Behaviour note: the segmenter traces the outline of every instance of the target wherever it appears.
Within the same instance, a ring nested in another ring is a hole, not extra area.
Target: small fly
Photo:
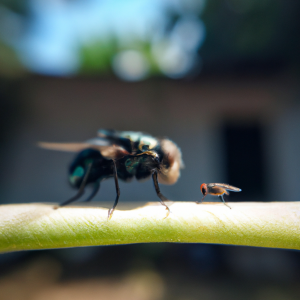
[[[201,183],[200,189],[202,193],[205,196],[200,200],[202,201],[198,201],[197,204],[202,203],[203,199],[209,194],[215,196],[219,196],[225,205],[231,209],[231,208],[225,201],[223,197],[224,194],[229,195],[229,192],[227,191],[239,192],[242,190],[241,189],[227,184],[221,183],[208,183],[210,184],[203,183],[202,185]]]

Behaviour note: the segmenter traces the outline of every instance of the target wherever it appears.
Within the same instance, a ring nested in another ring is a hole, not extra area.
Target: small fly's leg
[[[223,195],[218,196],[220,197],[223,202],[227,207],[231,209],[231,208],[225,201],[223,197]]]
[[[92,167],[92,163],[90,163],[88,167],[87,171],[83,179],[79,189],[76,195],[68,200],[62,203],[58,206],[54,207],[54,209],[58,209],[58,208],[66,205],[77,200],[78,199],[84,194],[84,189],[86,185],[88,177],[90,173]]]
[[[109,208],[108,215],[108,220],[110,220],[115,209],[118,203],[118,201],[120,194],[120,190],[118,182],[117,170],[115,160],[113,160],[114,168],[114,176],[116,191],[117,194],[114,205],[113,206],[110,210]]]
[[[158,183],[157,176],[157,171],[153,171],[152,176],[154,184],[154,185],[157,195],[160,199],[161,204],[166,207],[167,213],[167,214],[165,218],[167,218],[168,217],[170,213],[170,210],[169,207],[163,202],[168,200],[165,196],[164,197],[160,191],[160,190]]]
[[[203,200],[206,196],[206,194],[200,201],[196,201],[196,204],[202,204]]]
[[[94,188],[92,192],[89,197],[85,200],[84,201],[84,202],[88,202],[92,200],[95,196],[99,190],[100,186],[100,182],[99,181],[94,184]]]

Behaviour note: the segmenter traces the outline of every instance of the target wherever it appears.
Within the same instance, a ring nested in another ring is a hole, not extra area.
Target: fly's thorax
[[[219,196],[225,194],[227,194],[226,190],[223,188],[219,186],[211,186],[211,188],[208,184],[208,193],[212,195]]]
[[[140,139],[139,143],[139,147],[138,147],[140,151],[150,151],[156,148],[158,144],[158,140],[150,136],[144,136]]]
[[[133,175],[135,175],[137,171],[139,164],[142,163],[143,159],[143,157],[142,156],[138,157],[133,156],[128,158],[127,158],[125,162],[125,167],[127,172]]]
[[[150,172],[154,169],[158,169],[159,168],[160,160],[158,154],[152,151],[145,151],[145,152],[130,156],[126,157],[126,159],[124,163],[126,170],[129,174],[135,175],[139,176],[139,173]]]
[[[118,134],[120,137],[129,139],[130,141],[134,143],[136,142],[140,144],[141,145],[148,145],[149,147],[149,149],[153,149],[158,143],[158,140],[155,138],[147,134],[140,132],[126,131],[122,131],[124,132],[119,132]]]

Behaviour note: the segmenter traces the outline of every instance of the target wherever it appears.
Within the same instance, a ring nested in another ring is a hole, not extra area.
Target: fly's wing
[[[241,191],[241,189],[224,183],[211,183],[206,185],[210,188],[212,188],[219,187],[226,190],[230,191],[239,192]]]
[[[90,145],[86,143],[59,143],[43,142],[39,142],[38,145],[39,147],[50,150],[62,151],[69,152],[79,152],[90,147]]]
[[[130,154],[122,147],[111,144],[111,142],[104,139],[98,138],[94,138],[82,143],[54,143],[42,142],[38,143],[39,146],[46,149],[53,150],[72,152],[79,152],[85,149],[89,149],[91,148],[99,151],[104,158],[111,159],[118,159]]]

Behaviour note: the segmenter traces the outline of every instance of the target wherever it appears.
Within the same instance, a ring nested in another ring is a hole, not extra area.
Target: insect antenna
[[[227,207],[231,209],[231,208],[225,201],[223,197],[223,195],[218,196],[220,197],[223,202]]]
[[[167,214],[165,218],[169,217],[170,211],[169,207],[163,202],[168,200],[160,191],[160,189],[158,183],[157,176],[157,172],[155,169],[152,174],[152,178],[153,178],[154,185],[157,195],[160,199],[161,204],[166,207],[166,210],[168,210]]]
[[[114,165],[114,176],[116,191],[117,195],[116,196],[115,202],[112,208],[110,210],[109,208],[108,215],[108,220],[110,220],[115,209],[118,203],[118,201],[120,194],[120,190],[118,182],[117,170],[115,160],[112,160]]]
[[[90,163],[88,167],[87,171],[83,179],[79,189],[76,195],[66,201],[62,203],[58,206],[55,207],[55,209],[66,205],[77,200],[78,199],[84,194],[84,191],[87,181],[89,175],[92,167],[92,163]]]

